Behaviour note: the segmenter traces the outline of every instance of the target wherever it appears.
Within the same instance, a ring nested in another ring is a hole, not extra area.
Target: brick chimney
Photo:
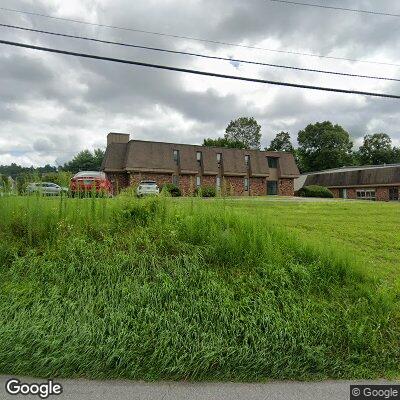
[[[129,134],[119,133],[110,132],[107,136],[107,145],[111,144],[112,143],[128,143],[129,141]]]

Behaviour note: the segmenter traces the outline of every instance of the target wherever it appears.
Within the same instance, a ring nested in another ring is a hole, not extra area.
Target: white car
[[[68,193],[68,188],[62,187],[54,183],[50,182],[40,182],[36,183],[29,183],[27,187],[27,191],[29,194],[38,193],[42,194],[43,195],[55,196]]]
[[[160,191],[155,181],[147,180],[143,181],[141,181],[136,191],[137,197],[141,197],[145,195],[158,195]]]

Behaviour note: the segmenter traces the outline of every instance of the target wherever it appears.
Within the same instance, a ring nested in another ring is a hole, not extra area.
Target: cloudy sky
[[[294,142],[300,129],[313,122],[327,120],[340,124],[353,136],[356,147],[365,133],[388,132],[396,145],[400,145],[400,100],[382,99],[280,87],[197,76],[21,49],[0,44],[0,165],[15,162],[22,165],[62,164],[82,149],[104,148],[108,131],[125,132],[138,139],[200,144],[204,138],[221,136],[230,120],[243,116],[254,116],[262,126],[263,146],[267,145],[278,131],[289,131]],[[129,43],[279,64],[396,78],[400,78],[400,67],[302,56],[264,50],[272,49],[400,64],[400,18],[379,16],[288,5],[264,0],[2,0],[0,6],[77,20],[263,48],[254,49],[99,27],[0,10],[0,23]],[[333,76],[161,53],[26,32],[0,27],[2,39],[74,51],[256,78],[396,94],[400,94],[400,84],[396,82]],[[312,1],[318,3],[387,12],[400,13],[400,3],[394,0]]]

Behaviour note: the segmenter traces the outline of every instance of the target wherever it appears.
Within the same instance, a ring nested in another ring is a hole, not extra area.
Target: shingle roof
[[[196,174],[198,170],[196,152],[201,150],[203,163],[203,171],[205,175],[218,175],[217,152],[222,154],[224,175],[243,176],[247,175],[247,167],[245,163],[245,155],[250,154],[251,175],[264,177],[269,175],[267,156],[279,158],[279,177],[294,178],[299,176],[299,172],[292,154],[283,152],[270,152],[262,151],[211,147],[203,146],[134,140],[130,140],[127,144],[115,143],[109,143],[102,166],[103,171],[117,171],[121,170],[143,172],[173,173],[176,167],[172,155],[174,150],[179,150],[180,160],[180,173],[185,174]]]
[[[125,164],[127,145],[126,143],[112,143],[107,145],[105,155],[101,166],[101,170],[110,171],[118,171],[125,170]]]
[[[308,175],[305,181],[304,185],[317,185],[329,187],[349,187],[375,185],[381,185],[400,184],[400,165],[393,165],[395,166],[380,167],[361,169],[353,169],[344,171],[330,172],[324,172]]]

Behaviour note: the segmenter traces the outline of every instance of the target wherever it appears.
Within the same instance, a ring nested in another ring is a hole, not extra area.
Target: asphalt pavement
[[[400,381],[333,381],[311,382],[274,381],[267,383],[218,383],[164,382],[118,381],[101,381],[78,379],[54,379],[54,383],[60,383],[63,391],[60,395],[51,395],[47,399],[112,400],[184,400],[237,400],[241,399],[250,400],[346,400],[350,398],[350,385],[361,384],[375,385],[390,384],[400,384]],[[39,399],[39,395],[8,395],[5,388],[9,376],[0,376],[0,399]],[[45,383],[47,379],[16,377],[23,383]]]

